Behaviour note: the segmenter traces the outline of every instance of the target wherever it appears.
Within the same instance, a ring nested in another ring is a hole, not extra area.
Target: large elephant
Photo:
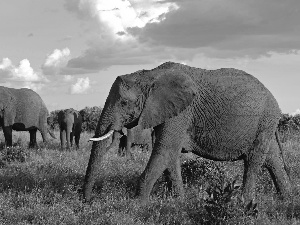
[[[34,147],[37,145],[36,140],[36,133],[38,129],[40,131],[44,142],[47,142],[48,138],[47,135],[48,131],[52,137],[55,138],[54,134],[50,131],[47,122],[47,118],[49,114],[45,104],[41,98],[37,93],[30,89],[25,88],[17,89],[0,86],[0,125],[2,126],[5,139],[6,146],[12,146],[12,130],[21,131],[29,131],[30,135],[30,140],[29,147]]]
[[[144,128],[154,127],[156,140],[149,160],[145,169],[139,179],[137,195],[142,202],[147,202],[154,184],[164,171],[167,170],[175,192],[184,197],[180,163],[180,154],[182,149],[209,159],[227,161],[244,160],[244,171],[242,193],[246,202],[255,198],[255,188],[257,176],[262,166],[266,167],[270,173],[278,192],[284,197],[290,196],[291,184],[286,171],[279,144],[277,135],[277,126],[281,113],[277,102],[268,89],[254,77],[241,70],[233,69],[226,69],[208,70],[191,67],[177,63],[167,62],[151,70],[143,70],[117,77],[111,88],[96,128],[95,135],[92,139],[93,143],[84,181],[83,194],[86,201],[91,200],[91,194],[103,155],[110,149],[105,139],[114,133],[118,133],[124,127],[131,128],[138,125]]]
[[[68,109],[62,110],[58,113],[58,121],[60,129],[60,133],[61,147],[63,149],[65,148],[65,144],[67,141],[67,149],[70,149],[70,145],[72,148],[73,142],[73,135],[75,138],[75,142],[77,149],[79,148],[79,144],[80,136],[82,129],[82,117],[79,112],[75,110],[72,108]]]

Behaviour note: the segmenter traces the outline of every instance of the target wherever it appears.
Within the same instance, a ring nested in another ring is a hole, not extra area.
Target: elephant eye
[[[126,106],[128,103],[128,101],[126,100],[121,100],[120,104],[121,104],[122,107]]]

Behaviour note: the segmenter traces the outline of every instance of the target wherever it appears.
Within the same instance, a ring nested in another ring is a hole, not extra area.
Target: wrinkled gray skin
[[[138,125],[144,128],[154,127],[156,138],[152,153],[145,169],[139,179],[137,195],[143,203],[147,202],[154,184],[164,171],[168,170],[174,191],[180,196],[184,196],[183,184],[181,175],[180,156],[181,149],[209,159],[224,161],[244,160],[243,195],[246,202],[255,198],[255,188],[257,176],[262,166],[266,167],[270,173],[278,192],[284,197],[290,196],[291,185],[284,164],[281,152],[276,139],[277,127],[281,112],[276,100],[266,87],[252,76],[240,70],[232,69],[205,70],[171,62],[167,62],[152,70],[143,70],[130,74],[117,77],[111,88],[97,126],[95,137],[99,137],[113,130],[117,133],[124,127],[130,128]],[[105,140],[93,143],[86,173],[83,191],[85,200],[89,201],[95,180],[98,175],[102,157],[110,149]]]
[[[75,110],[72,108],[69,109],[61,110],[58,114],[58,121],[60,129],[60,133],[61,147],[63,150],[65,147],[66,142],[67,144],[67,149],[69,150],[71,145],[72,148],[73,142],[73,135],[75,138],[75,142],[77,150],[79,148],[79,144],[80,136],[82,129],[82,117],[79,112]]]
[[[5,139],[6,146],[12,146],[12,130],[21,131],[29,131],[30,135],[30,140],[29,147],[33,147],[37,146],[36,137],[36,133],[38,129],[40,131],[44,142],[48,141],[47,133],[49,132],[52,137],[55,138],[52,132],[48,129],[47,118],[49,114],[45,104],[41,98],[37,93],[30,89],[25,88],[17,89],[0,86],[0,125],[2,126]]]

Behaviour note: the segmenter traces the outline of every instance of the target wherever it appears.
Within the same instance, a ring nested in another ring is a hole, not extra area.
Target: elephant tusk
[[[100,137],[96,138],[90,138],[89,141],[99,141],[103,140],[107,138],[113,134],[114,130],[110,130],[108,133]]]

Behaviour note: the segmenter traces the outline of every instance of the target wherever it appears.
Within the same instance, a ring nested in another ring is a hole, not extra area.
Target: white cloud
[[[167,60],[190,61],[201,53],[204,57],[215,58],[246,58],[257,59],[263,55],[268,56],[268,52],[287,53],[294,49],[299,49],[300,41],[299,37],[300,33],[300,15],[297,10],[300,6],[300,1],[294,0],[288,0],[284,2],[277,0],[254,0],[250,2],[237,0],[226,1],[216,0],[205,1],[159,0],[75,0],[66,2],[66,8],[70,11],[75,12],[85,23],[85,34],[88,39],[87,44],[88,48],[79,56],[70,60],[66,67],[84,71],[104,69],[112,65],[154,63]],[[285,17],[279,17],[278,14],[289,15]]]
[[[127,29],[133,27],[137,27],[141,28],[150,23],[158,23],[164,20],[167,13],[174,10],[178,9],[177,3],[172,2],[153,0],[106,0],[78,0],[74,1],[66,1],[65,5],[68,10],[76,13],[79,17],[87,19],[88,17],[95,20],[99,25],[100,29],[110,33],[111,37],[118,38],[122,39],[128,35]]]
[[[178,6],[174,3],[154,1],[145,1],[137,0],[133,1],[123,0],[97,0],[95,6],[97,10],[97,15],[99,19],[100,24],[105,24],[109,29],[112,33],[115,38],[121,38],[128,35],[127,30],[129,28],[136,27],[140,28],[144,27],[147,23],[159,23],[165,19],[165,14],[172,10],[178,9]]]
[[[29,60],[25,59],[21,60],[18,66],[13,65],[13,64],[10,59],[6,58],[4,58],[0,64],[0,82],[3,81],[10,84],[10,86],[15,87],[26,87],[35,90],[39,90],[43,87],[44,83],[48,82],[47,78],[40,74],[34,71],[30,64]]]
[[[12,63],[10,59],[8,58],[4,58],[3,57],[2,62],[0,65],[0,69],[2,70],[6,70],[11,67],[12,67]]]
[[[63,79],[65,82],[69,82],[69,81],[73,80],[74,77],[71,75],[64,75]]]
[[[158,56],[155,58],[166,58],[170,59],[169,55],[161,47],[155,46],[150,46],[144,43],[140,44],[138,40],[128,30],[135,28],[142,28],[149,24],[160,23],[165,20],[168,14],[178,9],[177,3],[172,2],[153,0],[134,0],[130,1],[126,0],[77,0],[75,1],[66,1],[66,8],[76,14],[85,21],[89,21],[86,26],[94,25],[93,29],[89,29],[90,33],[85,33],[89,38],[87,43],[88,47],[81,55],[69,61],[66,68],[71,69],[81,70],[81,73],[95,72],[101,69],[107,68],[113,65],[142,64],[154,62],[153,54],[165,55],[164,57]]]
[[[39,83],[29,82],[25,82],[22,86],[22,88],[27,88],[31,89],[35,91],[41,90],[45,85],[44,83]]]
[[[71,87],[70,93],[73,94],[82,94],[87,92],[87,91],[90,87],[90,82],[88,77],[84,78],[78,78],[76,83],[73,85]]]
[[[66,61],[66,58],[69,57],[70,53],[70,50],[67,48],[65,48],[61,50],[57,49],[55,49],[52,54],[48,55],[48,56],[44,65],[47,66],[57,66],[61,64],[62,64],[62,62]]]
[[[44,79],[43,77],[38,75],[33,69],[30,65],[30,64],[29,60],[25,59],[23,59],[20,63],[19,67],[16,67],[11,70],[12,75],[12,79],[21,81],[32,82],[40,81],[40,80]]]
[[[289,114],[292,116],[296,116],[294,115],[300,114],[300,109],[296,109],[296,111],[292,113]]]
[[[43,73],[47,75],[55,75],[59,74],[64,73],[63,70],[67,64],[68,61],[70,56],[70,50],[67,48],[61,49],[63,50],[56,49],[50,54],[47,57],[44,64],[42,66]]]

